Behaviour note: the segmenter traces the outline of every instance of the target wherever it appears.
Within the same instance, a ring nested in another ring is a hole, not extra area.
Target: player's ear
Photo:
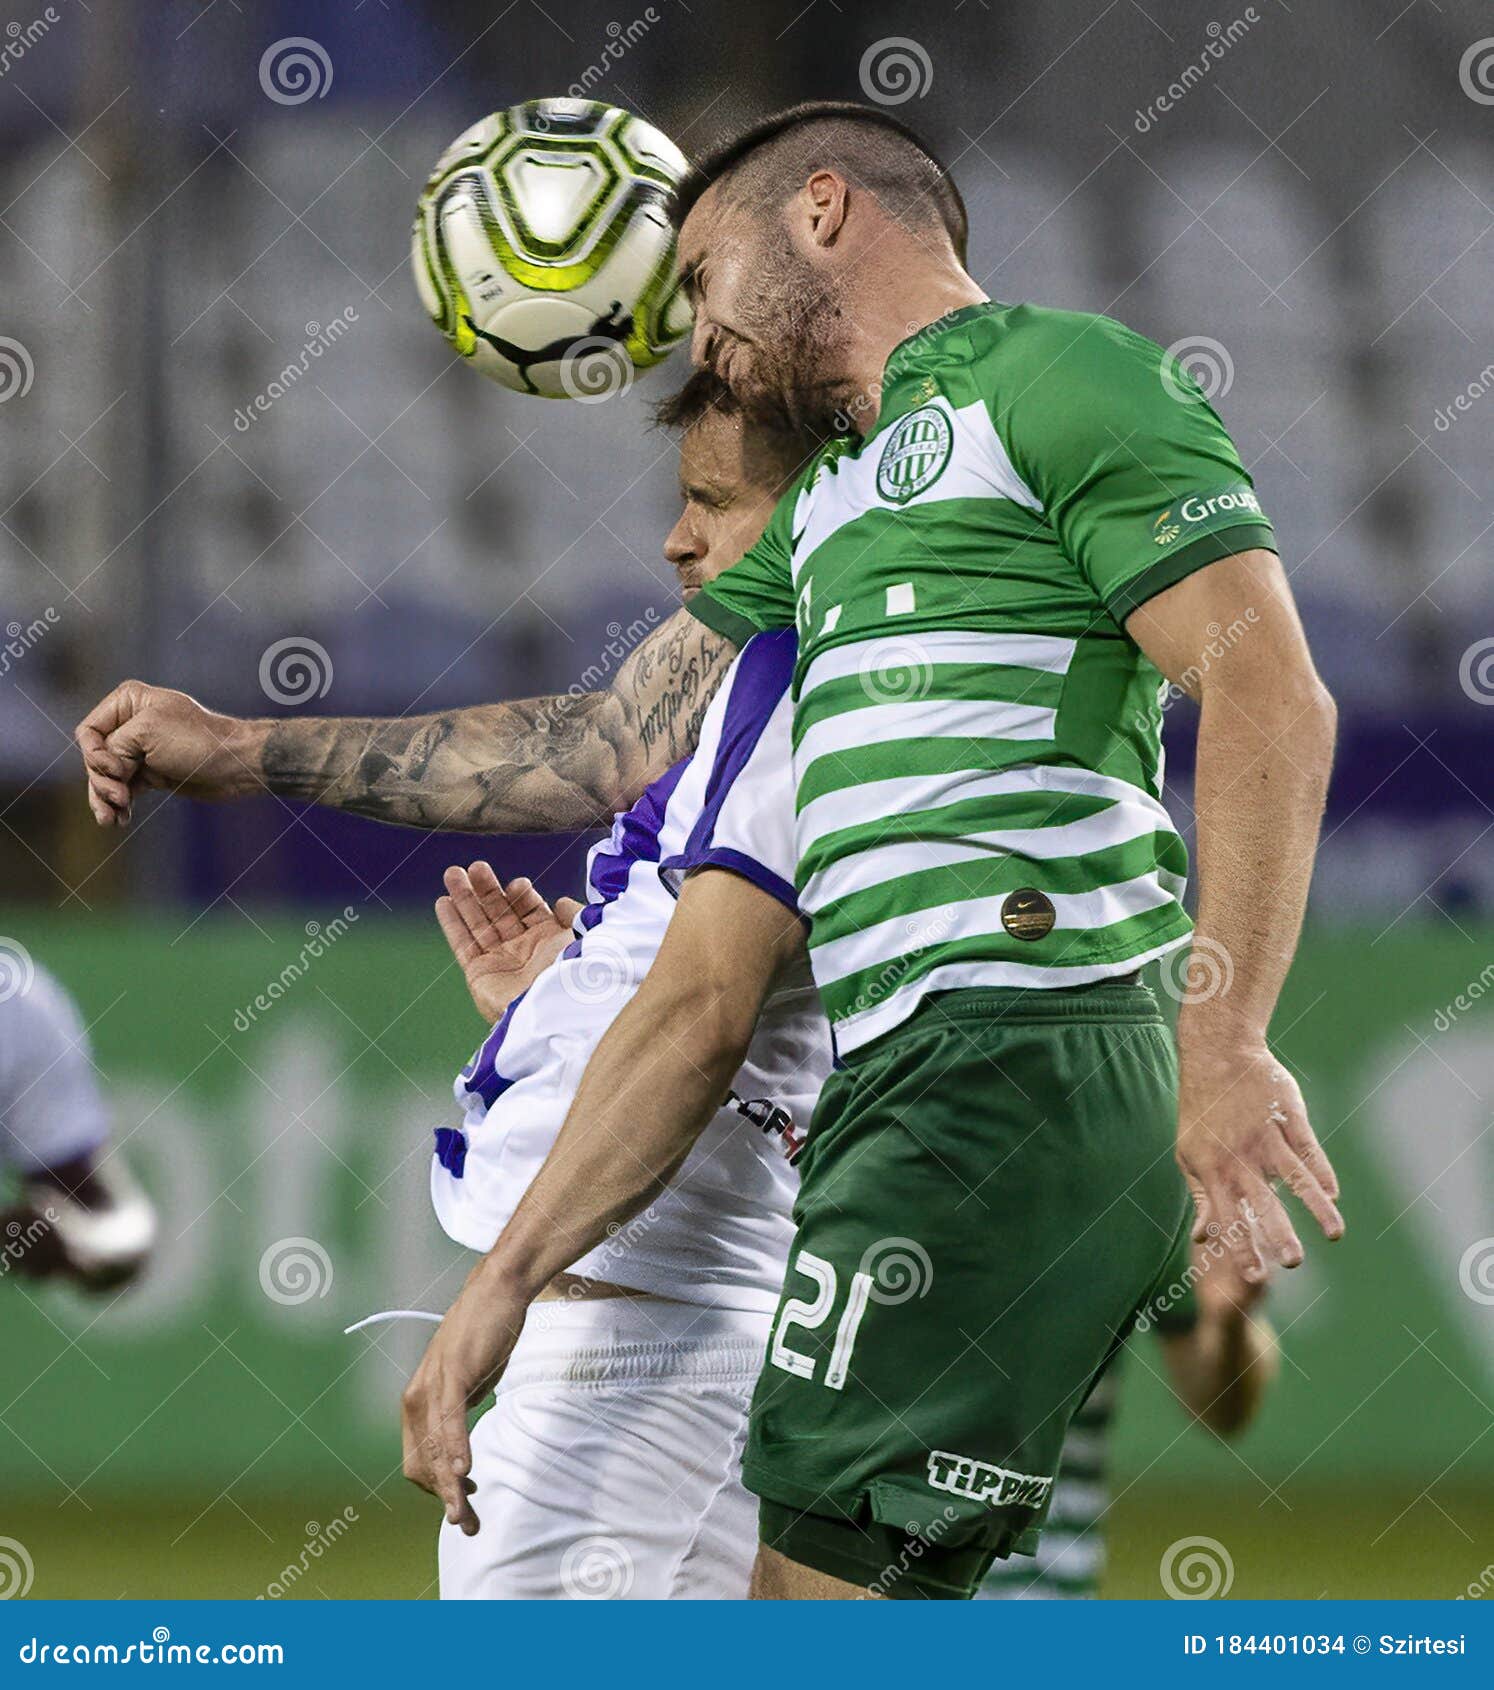
[[[845,220],[847,193],[846,181],[834,171],[823,169],[815,172],[808,179],[799,197],[806,221],[806,233],[810,244],[817,247],[829,247],[838,238]]]

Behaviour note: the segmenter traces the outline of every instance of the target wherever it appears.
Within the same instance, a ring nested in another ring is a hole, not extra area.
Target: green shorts
[[[1068,1422],[1130,1329],[1187,1224],[1187,1195],[1174,1161],[1177,1069],[1171,1036],[1149,989],[1130,981],[1065,991],[964,991],[931,996],[908,1022],[835,1071],[823,1091],[802,1155],[796,1236],[766,1364],[754,1399],[743,1476],[760,1499],[762,1540],[797,1562],[892,1597],[969,1597],[994,1558],[1035,1549]]]

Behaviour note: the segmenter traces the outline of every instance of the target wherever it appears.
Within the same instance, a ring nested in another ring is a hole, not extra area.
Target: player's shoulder
[[[733,661],[725,684],[715,703],[725,715],[765,717],[770,714],[789,687],[797,658],[798,646],[796,630],[791,626],[757,632],[746,643]]]
[[[970,362],[975,373],[1001,392],[1009,391],[1014,380],[1075,376],[1082,379],[1140,370],[1154,378],[1165,355],[1160,347],[1115,318],[1097,313],[1058,309],[1030,303],[993,305],[974,316],[967,329]]]

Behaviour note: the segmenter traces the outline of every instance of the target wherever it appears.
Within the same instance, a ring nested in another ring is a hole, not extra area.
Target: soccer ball
[[[659,130],[630,113],[592,100],[552,98],[527,102],[487,117],[464,132],[443,154],[421,194],[412,230],[412,262],[423,305],[452,346],[484,374],[512,390],[554,398],[601,399],[629,385],[637,371],[658,363],[689,330],[690,310],[675,281],[675,241],[667,204],[687,165],[683,155]]]

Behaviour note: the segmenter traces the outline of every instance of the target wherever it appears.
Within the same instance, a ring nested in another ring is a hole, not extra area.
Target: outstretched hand
[[[1337,1177],[1312,1128],[1296,1080],[1264,1044],[1242,1047],[1181,1040],[1178,1160],[1195,1202],[1196,1222],[1192,1238],[1198,1243],[1217,1241],[1246,1285],[1263,1285],[1273,1265],[1293,1269],[1303,1261],[1304,1249],[1276,1186],[1284,1185],[1305,1207],[1330,1241],[1344,1233]]]
[[[470,1499],[477,1486],[470,1476],[472,1459],[466,1416],[496,1384],[520,1335],[529,1307],[528,1298],[494,1285],[485,1260],[474,1271],[435,1334],[402,1397],[403,1470],[405,1477],[441,1500],[447,1521],[469,1536],[476,1534],[480,1524]]]
[[[461,968],[478,1012],[490,1026],[570,942],[572,924],[581,907],[575,899],[561,898],[553,909],[528,879],[518,878],[503,886],[488,862],[478,860],[465,869],[455,865],[445,872],[446,895],[436,901],[435,910],[443,935]]]

